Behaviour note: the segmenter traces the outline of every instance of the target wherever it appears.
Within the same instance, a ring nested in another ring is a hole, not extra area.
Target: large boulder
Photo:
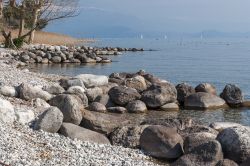
[[[88,74],[82,74],[75,77],[76,78],[77,78],[83,81],[84,85],[88,88],[94,87],[107,85],[108,83],[108,78],[107,76],[103,76]]]
[[[83,117],[82,121],[80,125],[81,126],[88,129],[107,135],[114,131],[117,128],[123,126],[129,123],[129,121],[120,117],[119,117],[112,115],[95,112],[90,112],[86,110],[83,113]]]
[[[111,100],[109,95],[107,94],[103,94],[105,95],[101,95],[97,97],[96,96],[95,102],[98,102],[106,106],[106,107],[110,107],[114,106],[114,104]]]
[[[15,113],[13,105],[8,101],[0,98],[0,122],[9,123],[11,124],[12,123],[15,121]]]
[[[107,111],[106,107],[102,104],[97,102],[92,102],[89,106],[89,110],[92,111],[105,113]]]
[[[225,158],[230,159],[238,163],[241,163],[248,159],[250,155],[250,129],[249,127],[241,126],[236,126],[238,127],[227,128],[220,132],[218,136],[217,135],[217,140],[221,143],[223,150]]]
[[[197,109],[201,110],[208,109],[221,108],[226,106],[226,104],[224,100],[219,97],[208,93],[202,92],[197,92],[199,93],[192,94],[187,97],[184,104],[185,108],[190,109]]]
[[[63,122],[64,117],[61,111],[56,107],[50,107],[38,117],[38,119],[35,124],[34,129],[37,130],[42,130],[47,132],[54,133],[58,132]]]
[[[88,98],[89,102],[91,102],[95,101],[97,97],[103,95],[103,93],[102,89],[98,87],[93,87],[95,88],[90,88],[86,90],[86,94]]]
[[[141,92],[147,89],[147,85],[145,80],[144,77],[140,76],[136,76],[134,77],[125,79],[124,81],[124,85],[128,87],[136,89],[138,92]]]
[[[140,144],[139,140],[142,133],[145,128],[149,126],[147,125],[143,125],[139,126],[125,126],[117,129],[113,132],[110,134],[110,138],[112,145],[121,146],[128,148],[139,148]]]
[[[24,109],[15,109],[15,111],[16,121],[19,122],[19,123],[24,125],[29,123],[33,121],[35,119],[35,115],[33,111],[32,110]]]
[[[175,85],[173,85],[169,83],[162,83],[160,84],[155,84],[153,85],[148,89],[142,93],[142,97],[141,100],[150,108],[157,108],[162,106],[168,103],[171,103],[176,101],[177,97],[177,92],[174,86]]]
[[[76,125],[69,123],[63,123],[60,129],[59,133],[63,135],[72,139],[77,139],[83,141],[92,142],[100,144],[111,144],[106,136],[101,134]]]
[[[184,155],[175,162],[170,165],[173,166],[215,166],[220,164],[223,160],[223,154],[221,146],[219,142],[215,140],[209,140],[211,141],[207,141],[200,143],[198,143],[197,146],[193,147],[192,151],[189,152]]]
[[[42,99],[46,101],[50,100],[52,97],[53,96],[49,93],[45,91],[38,87],[34,87],[30,85],[26,84],[24,84],[24,83],[20,85],[18,89],[19,89],[19,94],[21,99],[28,100],[30,100],[38,98]]]
[[[82,80],[80,79],[74,78],[70,78],[72,79],[63,79],[59,80],[60,85],[65,89],[67,90],[69,88],[73,86],[79,86],[83,88],[85,88],[85,86]]]
[[[49,101],[49,104],[52,106],[58,107],[62,112],[64,117],[63,122],[73,123],[74,124],[79,125],[82,119],[82,111],[84,108],[81,101],[80,100],[77,96],[70,95],[64,94],[60,95],[59,95],[53,98]]]
[[[83,105],[85,108],[88,107],[88,98],[86,94],[85,93],[85,89],[79,86],[73,86],[69,88],[65,93],[65,94],[69,94],[78,96],[81,100],[83,104]]]
[[[137,91],[136,89],[126,87],[122,86],[116,86],[118,87],[113,87],[111,90],[110,88],[109,95],[112,101],[116,104],[123,106],[127,104],[131,101],[137,100],[141,98],[141,96]]]
[[[51,94],[57,95],[60,94],[64,93],[64,91],[65,91],[63,87],[62,87],[58,84],[51,84],[53,85],[48,85],[43,87],[43,91],[44,90],[50,93]]]
[[[241,106],[244,100],[244,96],[241,90],[238,86],[230,84],[226,85],[223,91],[220,96],[225,100],[228,105],[232,107],[236,107]]]
[[[1,86],[0,89],[0,94],[4,95],[2,96],[13,97],[17,97],[18,95],[17,91],[16,91],[15,87],[7,86]]]
[[[195,91],[198,92],[204,92],[209,93],[215,95],[217,95],[216,87],[214,85],[207,83],[203,83],[199,84],[197,87],[196,85]]]
[[[182,84],[178,84],[176,87],[177,91],[177,98],[178,102],[182,105],[184,105],[185,98],[190,95],[194,93],[195,93],[195,89],[190,85],[186,83],[180,83]]]
[[[145,129],[144,130],[141,135],[140,140],[140,146],[142,150],[151,156],[162,159],[171,160],[173,160],[179,158],[183,153],[183,147],[182,149],[183,144],[183,140],[181,136],[177,133],[175,129],[171,128],[168,128],[164,126],[159,126],[155,125],[157,126],[150,126]]]
[[[128,112],[133,113],[145,113],[147,111],[147,107],[146,107],[145,103],[139,100],[134,100],[136,101],[132,101],[128,103],[126,107],[128,111]]]

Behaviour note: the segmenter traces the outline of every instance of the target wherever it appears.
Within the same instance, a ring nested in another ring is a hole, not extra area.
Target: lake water
[[[160,77],[176,84],[178,83],[185,82],[195,86],[202,82],[208,82],[214,84],[220,93],[227,83],[233,83],[238,85],[243,91],[247,99],[250,99],[250,39],[233,39],[184,39],[180,40],[148,39],[101,39],[90,45],[97,46],[106,46],[133,47],[158,50],[156,51],[149,51],[133,53],[134,52],[128,52],[118,56],[111,56],[114,62],[110,64],[84,65],[72,65],[68,64],[56,65],[39,65],[35,66],[36,70],[40,72],[70,75],[72,76],[84,73],[101,74],[108,75],[114,72],[135,72],[141,69],[145,70]],[[250,125],[250,110],[246,109],[242,110],[232,110],[222,111],[220,110],[204,112],[192,111],[183,111],[179,114],[180,116],[185,115],[191,116],[211,122],[215,120],[222,121],[233,121],[244,124]]]

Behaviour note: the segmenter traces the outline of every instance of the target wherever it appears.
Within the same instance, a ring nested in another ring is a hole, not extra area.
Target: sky
[[[79,6],[81,9],[80,15],[75,18],[54,23],[48,27],[48,30],[55,31],[57,26],[61,26],[60,32],[66,32],[73,35],[89,36],[94,35],[107,36],[111,35],[123,34],[127,35],[129,34],[133,35],[137,33],[177,32],[190,33],[199,32],[209,30],[215,30],[225,32],[250,32],[250,0],[80,0]],[[65,25],[66,22],[77,27],[70,27],[70,25]]]

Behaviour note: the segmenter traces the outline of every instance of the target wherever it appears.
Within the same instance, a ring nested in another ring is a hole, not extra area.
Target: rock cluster
[[[34,129],[41,130],[51,133],[58,133],[70,138],[94,143],[119,145],[131,148],[140,148],[147,154],[153,157],[170,161],[172,165],[221,165],[224,163],[243,163],[247,161],[250,156],[250,132],[249,127],[245,127],[238,124],[227,123],[214,123],[209,126],[203,126],[188,119],[186,120],[175,118],[152,121],[145,120],[139,124],[134,124],[134,122],[118,115],[124,113],[145,113],[150,109],[159,109],[163,111],[173,111],[183,107],[186,109],[205,109],[222,108],[228,105],[232,107],[240,107],[244,100],[241,90],[236,85],[227,85],[219,98],[214,86],[210,84],[206,83],[199,85],[195,88],[185,83],[175,86],[170,82],[163,80],[143,71],[135,73],[113,73],[109,77],[89,74],[82,74],[72,78],[67,78],[61,79],[58,83],[42,86],[35,86],[27,84],[21,84],[16,87],[4,86],[0,86],[0,93],[5,96],[10,97],[15,97],[31,101],[36,105],[42,106],[47,109],[38,116],[33,125]],[[7,123],[13,123],[17,117],[25,117],[19,122],[28,123],[33,120],[29,115],[16,112],[12,105],[7,101],[0,99],[0,121]],[[117,113],[117,116],[113,114],[107,112]]]
[[[104,47],[106,48],[90,47],[83,46],[81,47],[71,47],[61,46],[39,45],[35,45],[27,48],[23,51],[17,52],[12,53],[12,56],[17,60],[27,63],[40,63],[44,64],[55,63],[109,63],[112,61],[106,56],[115,55],[120,55],[125,51],[134,51],[132,52],[140,51],[144,51],[143,49],[131,48],[118,48]]]

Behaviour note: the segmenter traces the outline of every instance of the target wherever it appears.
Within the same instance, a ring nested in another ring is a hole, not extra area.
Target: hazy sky
[[[215,30],[227,32],[250,32],[250,0],[80,0],[81,14],[76,18],[53,24],[48,27],[48,30],[77,35],[85,35],[89,36],[94,35],[99,35],[97,34],[109,36],[109,34],[115,36],[114,32],[121,34],[128,34],[132,32],[139,33],[144,31],[161,32],[200,32],[206,30]],[[58,30],[57,26],[61,26],[61,30]],[[69,23],[66,26],[65,22]]]
[[[194,31],[212,29],[216,29],[226,31],[250,31],[250,0],[81,0],[82,7],[94,10],[102,10],[106,12],[118,13],[121,14],[128,15],[139,18],[143,22],[150,27],[154,27],[158,29],[162,29],[182,31]]]

